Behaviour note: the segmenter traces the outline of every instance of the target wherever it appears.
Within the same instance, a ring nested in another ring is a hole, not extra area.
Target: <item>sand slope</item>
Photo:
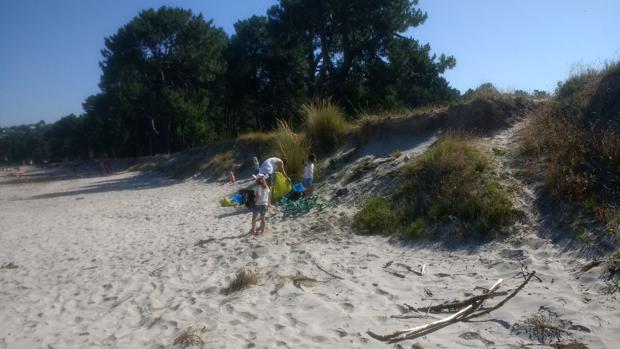
[[[430,321],[434,318],[395,319],[389,316],[401,314],[403,303],[422,307],[471,295],[475,286],[489,287],[499,278],[505,279],[506,289],[520,283],[522,266],[537,271],[544,282],[531,282],[524,291],[499,310],[475,322],[456,324],[424,337],[403,343],[406,348],[416,341],[425,348],[489,348],[537,342],[516,325],[526,317],[539,313],[562,322],[564,340],[577,339],[594,348],[615,348],[620,338],[620,312],[616,297],[603,294],[599,269],[579,274],[580,260],[573,251],[559,253],[559,248],[526,228],[512,241],[449,249],[431,245],[403,246],[380,237],[365,237],[352,234],[347,227],[356,209],[351,201],[323,213],[313,212],[302,217],[284,218],[277,210],[271,214],[268,233],[259,237],[247,236],[251,216],[243,209],[220,208],[216,200],[245,184],[226,185],[198,180],[172,181],[155,174],[120,173],[112,176],[7,185],[8,177],[0,177],[0,266],[10,266],[0,269],[0,348],[174,348],[174,339],[189,326],[208,326],[204,348],[392,348],[367,336],[366,330],[385,333]],[[259,273],[258,284],[246,290],[226,296],[219,293],[242,267]],[[418,277],[396,263],[406,264],[416,270],[426,263],[426,274]],[[389,261],[404,278],[387,273],[383,267]],[[295,275],[317,280],[295,282]],[[341,279],[335,278],[320,270],[318,265]]]

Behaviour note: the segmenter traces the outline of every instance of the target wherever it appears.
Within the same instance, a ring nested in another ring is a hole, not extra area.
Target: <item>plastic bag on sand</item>
[[[272,190],[272,201],[275,202],[279,200],[283,196],[288,194],[292,189],[290,181],[285,177],[283,173],[279,172],[275,172],[274,175],[275,176],[274,180],[274,184]]]
[[[226,197],[223,197],[219,202],[222,207],[231,207],[236,205],[230,198]]]

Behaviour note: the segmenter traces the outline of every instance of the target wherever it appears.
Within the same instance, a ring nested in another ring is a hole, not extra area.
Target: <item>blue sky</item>
[[[419,6],[430,14],[427,22],[420,27],[412,29],[409,34],[422,42],[430,42],[434,52],[454,55],[457,60],[456,68],[444,74],[452,85],[462,91],[488,81],[505,90],[516,89],[541,89],[552,91],[558,81],[565,79],[576,66],[599,66],[606,61],[620,59],[620,22],[616,19],[620,11],[620,1],[614,0],[531,0],[509,1],[485,0],[421,0]],[[52,122],[69,113],[82,114],[81,104],[86,97],[98,92],[100,51],[103,47],[104,37],[111,35],[144,8],[157,8],[163,5],[183,7],[202,14],[230,34],[236,21],[257,14],[264,14],[267,8],[276,2],[272,0],[178,0],[55,0],[0,0],[0,127],[40,121]]]

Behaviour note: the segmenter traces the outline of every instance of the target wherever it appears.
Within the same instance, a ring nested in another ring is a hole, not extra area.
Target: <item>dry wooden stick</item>
[[[405,278],[405,275],[401,274],[386,268],[387,269],[384,269],[386,272],[397,277],[401,278]]]
[[[395,264],[405,269],[410,272],[415,274],[419,276],[420,276],[424,275],[420,272],[415,270],[413,270],[413,268],[408,265],[401,263],[397,263]]]
[[[427,324],[404,330],[395,332],[391,334],[387,335],[379,335],[371,331],[367,331],[368,335],[378,340],[385,341],[389,343],[394,343],[405,339],[413,334],[419,333],[423,331],[426,331],[431,329],[435,330],[446,326],[454,320],[459,318],[473,307],[473,305],[470,305],[458,312],[448,317]]]
[[[406,306],[409,310],[422,311],[427,311],[434,313],[449,312],[480,301],[493,298],[500,296],[504,296],[508,294],[508,291],[501,291],[497,292],[489,293],[475,296],[464,300],[441,304],[433,306],[429,308],[427,307],[413,308],[407,305]]]
[[[507,301],[511,299],[535,276],[536,272],[532,271],[528,276],[512,293],[495,305],[491,307],[472,314],[463,319],[463,321],[467,321],[467,320],[487,314],[495,310],[504,305]]]
[[[332,277],[340,280],[344,280],[345,279],[328,271],[321,267],[317,262],[313,260],[313,262],[317,268]]]
[[[438,320],[427,324],[404,330],[398,331],[388,335],[379,335],[371,331],[367,331],[367,334],[375,339],[390,343],[395,343],[400,341],[419,337],[435,331],[456,322],[460,321],[472,313],[482,305],[484,299],[467,306],[456,313],[443,319]],[[489,294],[494,293],[499,287],[503,280],[499,279],[489,290]]]

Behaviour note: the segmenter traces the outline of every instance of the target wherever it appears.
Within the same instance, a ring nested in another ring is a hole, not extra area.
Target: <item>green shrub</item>
[[[386,232],[384,226],[406,238],[419,238],[427,236],[432,229],[450,225],[453,232],[464,238],[479,236],[490,238],[512,222],[516,212],[511,201],[492,172],[493,168],[491,161],[470,142],[464,139],[451,136],[445,138],[434,147],[418,158],[405,166],[400,177],[400,184],[391,201],[387,199],[374,199],[369,201],[356,217],[357,226],[371,231]]]
[[[286,169],[287,173],[292,180],[297,181],[303,180],[304,167],[310,151],[310,144],[303,138],[294,132],[287,123],[279,120],[275,138],[276,150],[279,157],[286,161]]]
[[[305,135],[317,152],[325,154],[334,151],[337,147],[341,145],[348,128],[345,120],[343,111],[336,105],[329,100],[320,100],[303,106],[303,111],[305,115],[304,126]]]
[[[360,232],[368,234],[390,234],[395,232],[394,228],[396,222],[400,220],[399,210],[396,209],[390,200],[383,197],[371,197],[361,211],[356,214],[355,219],[355,226]]]

